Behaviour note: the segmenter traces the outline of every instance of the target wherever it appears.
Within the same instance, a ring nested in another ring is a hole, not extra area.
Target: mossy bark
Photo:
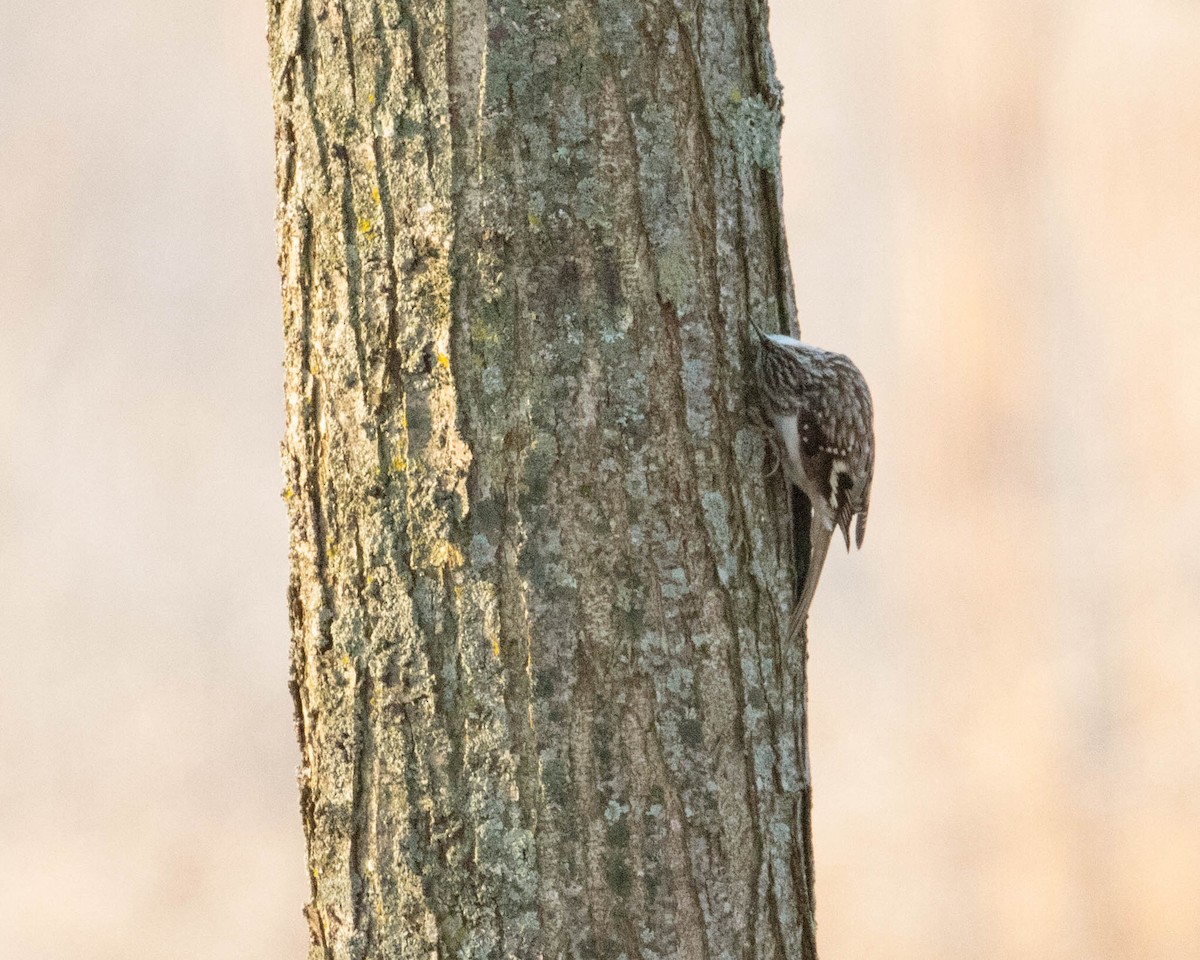
[[[634,0],[417,0],[275,0],[268,9],[277,139],[278,235],[283,288],[287,421],[284,455],[291,537],[292,680],[302,754],[300,784],[311,880],[311,958],[815,958],[803,646],[784,640],[792,600],[786,504],[750,411],[748,322],[783,330],[793,313],[779,209],[778,96],[761,0],[673,2]]]

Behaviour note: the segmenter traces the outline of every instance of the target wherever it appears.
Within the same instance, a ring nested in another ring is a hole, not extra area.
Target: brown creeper
[[[789,336],[763,333],[755,327],[760,341],[756,364],[762,407],[777,433],[785,477],[808,497],[812,507],[811,550],[805,580],[796,612],[798,620],[805,616],[813,598],[835,525],[842,530],[849,551],[851,520],[857,515],[855,538],[859,548],[864,538],[874,463],[873,411],[869,388],[857,367],[846,356],[813,347]]]

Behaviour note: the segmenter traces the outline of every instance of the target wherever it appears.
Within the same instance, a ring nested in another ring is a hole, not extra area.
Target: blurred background
[[[1185,960],[1200,956],[1200,245],[1200,6],[1192,0],[926,0],[777,2],[771,29],[785,94],[784,169],[788,233],[805,338],[854,355],[874,387],[879,451],[870,533],[861,555],[831,557],[812,619],[811,698],[820,938],[823,957],[901,960]],[[297,757],[286,678],[286,533],[277,450],[282,431],[281,338],[273,228],[272,122],[262,3],[118,0],[102,5],[4,0],[0,58],[0,712],[0,944],[20,960],[298,959],[308,938],[300,910],[307,893],[294,773]]]

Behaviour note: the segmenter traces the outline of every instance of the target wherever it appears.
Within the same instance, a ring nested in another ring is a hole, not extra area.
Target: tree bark
[[[276,116],[278,229],[284,312],[287,425],[283,451],[291,544],[292,681],[302,758],[299,785],[311,880],[311,958],[815,958],[803,639],[786,641],[794,578],[786,500],[753,418],[748,325],[788,330],[794,314],[779,203],[779,100],[762,1],[546,0],[272,0],[269,33]]]

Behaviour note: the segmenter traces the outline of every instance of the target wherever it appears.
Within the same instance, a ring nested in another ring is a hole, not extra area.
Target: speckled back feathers
[[[873,408],[869,389],[857,366],[843,354],[823,350],[782,335],[760,335],[757,365],[763,407],[782,433],[791,430],[793,415],[799,441],[798,462],[788,464],[790,477],[813,501],[814,507],[842,529],[849,547],[849,526],[857,513],[856,542],[861,545],[865,530],[874,462]]]

